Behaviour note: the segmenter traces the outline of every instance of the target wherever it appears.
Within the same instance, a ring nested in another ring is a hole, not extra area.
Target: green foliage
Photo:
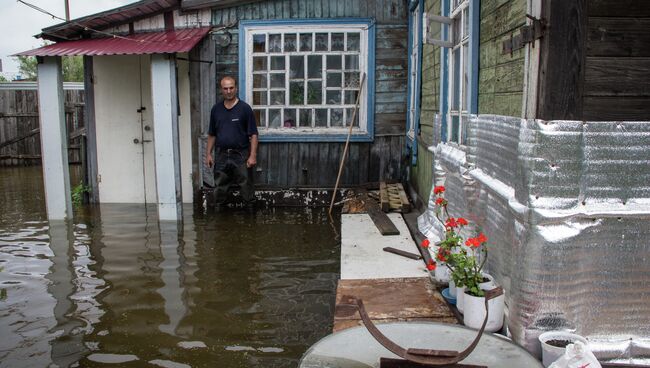
[[[92,189],[88,186],[86,186],[82,183],[80,183],[72,189],[72,192],[71,197],[73,206],[76,208],[82,205],[83,204],[84,194],[86,193],[90,193]]]
[[[8,82],[8,81],[4,76],[0,75],[0,82]]]
[[[64,56],[62,59],[62,67],[63,81],[68,82],[82,82],[84,73],[83,62],[83,56]],[[37,61],[35,57],[27,56],[18,56],[17,60],[19,64],[19,71],[24,80],[36,81],[37,77]]]

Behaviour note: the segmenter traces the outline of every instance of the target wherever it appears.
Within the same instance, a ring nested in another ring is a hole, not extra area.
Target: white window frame
[[[344,50],[347,50],[347,32],[360,33],[359,48],[359,75],[368,75],[369,56],[368,37],[368,25],[364,23],[356,24],[338,24],[310,22],[310,24],[282,25],[251,25],[244,27],[245,67],[245,99],[255,110],[256,107],[253,102],[253,57],[263,55],[253,53],[253,36],[257,34],[282,34],[281,42],[283,46],[285,34],[291,34],[312,33],[312,50],[314,50],[315,33],[328,33],[331,41],[331,33],[345,33]],[[347,115],[353,111],[354,102],[339,105],[344,109],[343,125],[331,128],[330,104],[325,103],[318,105],[302,105],[306,108],[312,108],[312,126],[315,118],[315,108],[328,108],[327,127],[304,126],[288,128],[281,126],[277,128],[268,128],[268,117],[264,126],[259,127],[261,137],[276,134],[283,135],[301,133],[305,134],[334,135],[346,134],[349,129],[347,124],[350,119]],[[268,100],[266,105],[258,105],[267,110],[274,107],[279,107],[281,112],[280,121],[284,123],[284,108],[295,108],[288,105],[290,91],[289,78],[289,58],[293,55],[306,55],[306,53],[300,51],[292,52],[268,53],[268,42],[266,42],[266,56],[285,55],[285,105],[275,105],[271,106]],[[368,133],[368,91],[367,84],[361,90],[361,95],[359,99],[359,108],[356,119],[358,126],[353,127],[353,133]],[[325,100],[327,89],[325,84],[326,76],[326,67],[324,61],[321,80],[323,100]],[[322,52],[312,51],[309,55],[319,55],[346,54],[347,52],[332,51]],[[271,88],[269,79],[266,88]],[[346,67],[342,64],[342,73]],[[305,75],[304,84],[308,79]],[[295,107],[297,112],[299,107]]]
[[[469,117],[469,101],[467,87],[469,86],[470,70],[471,66],[467,60],[469,52],[471,32],[469,10],[469,0],[452,0],[452,7],[449,19],[450,18],[452,22],[450,28],[450,41],[453,45],[450,49],[448,55],[448,60],[449,70],[447,102],[448,110],[446,115],[447,123],[447,134],[448,142],[452,142],[460,145],[463,144],[465,120]],[[455,59],[456,52],[458,53],[459,63],[458,68],[456,68]],[[457,131],[455,131],[453,121],[455,117],[458,120]],[[459,25],[460,35],[457,28],[456,27],[457,23]],[[457,105],[455,99],[457,93],[458,98]]]
[[[409,57],[410,72],[409,79],[409,84],[411,87],[409,90],[409,128],[408,126],[407,136],[409,140],[414,141],[415,137],[416,123],[419,119],[418,113],[419,113],[418,99],[419,89],[419,77],[421,73],[421,68],[419,67],[420,49],[420,38],[422,35],[420,32],[420,23],[422,19],[420,16],[420,5],[419,3],[410,11],[410,16],[412,21],[411,40],[411,51]]]

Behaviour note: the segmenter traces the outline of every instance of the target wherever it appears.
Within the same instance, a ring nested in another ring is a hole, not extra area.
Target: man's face
[[[222,94],[225,100],[232,100],[236,97],[237,93],[237,88],[233,80],[228,79],[224,79],[221,83],[221,86]]]

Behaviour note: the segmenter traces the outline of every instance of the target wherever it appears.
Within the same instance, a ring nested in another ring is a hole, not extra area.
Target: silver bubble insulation
[[[650,122],[596,122],[528,120],[503,116],[482,115],[471,117],[467,126],[466,146],[440,143],[438,139],[430,149],[434,155],[434,185],[446,185],[451,216],[463,216],[473,221],[489,238],[488,270],[506,290],[507,324],[513,340],[534,354],[542,354],[537,338],[543,331],[559,329],[573,331],[588,338],[596,356],[604,361],[650,365]],[[441,237],[443,229],[433,215],[434,203],[431,195],[427,211],[418,218],[419,230],[434,241]],[[437,116],[435,130],[440,130],[440,120]]]

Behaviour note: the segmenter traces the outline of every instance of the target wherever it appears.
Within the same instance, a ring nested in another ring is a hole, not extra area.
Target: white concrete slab
[[[422,260],[414,260],[388,252],[383,251],[383,247],[391,247],[413,253],[420,254],[400,213],[389,213],[388,216],[400,232],[400,234],[383,236],[376,227],[368,214],[342,214],[341,237],[341,279],[368,279],[391,278],[422,277],[429,277]]]

